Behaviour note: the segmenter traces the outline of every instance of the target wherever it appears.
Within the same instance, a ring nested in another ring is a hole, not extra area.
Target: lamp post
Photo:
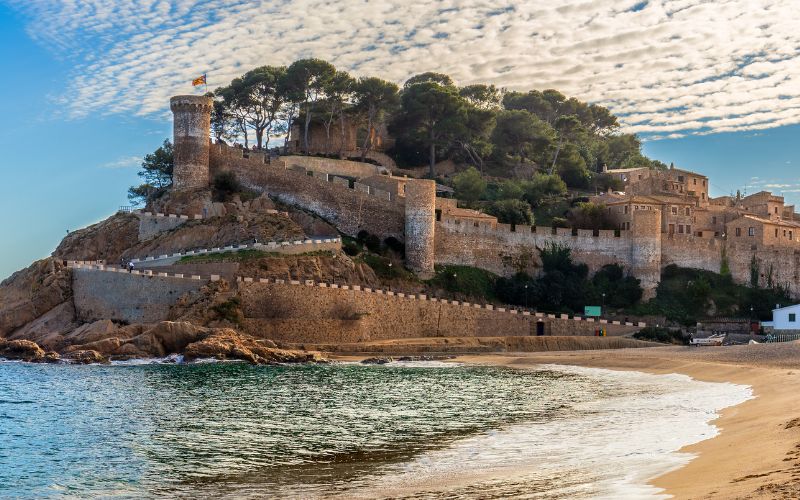
[[[605,301],[606,293],[604,292],[601,293],[602,298],[601,307],[601,316],[604,315],[605,303]]]
[[[527,282],[524,286],[525,306],[526,310],[528,307],[528,286]]]

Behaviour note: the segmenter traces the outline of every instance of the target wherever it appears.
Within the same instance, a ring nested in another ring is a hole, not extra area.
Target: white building
[[[788,307],[777,308],[773,310],[773,319],[771,323],[764,322],[762,326],[766,327],[771,326],[774,331],[796,330],[800,332],[800,304],[786,306]]]

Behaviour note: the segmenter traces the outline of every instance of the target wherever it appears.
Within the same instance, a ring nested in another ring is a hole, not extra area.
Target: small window
[[[697,179],[695,179],[697,178],[693,179],[693,184],[696,185],[697,185]]]
[[[753,227],[749,227],[748,230],[748,236],[752,237],[755,236],[755,228]]]
[[[774,213],[777,214],[778,214],[778,207],[775,207],[774,209]]]
[[[796,322],[796,313],[789,313],[788,317],[788,321],[791,322]]]
[[[792,240],[793,240],[793,233],[790,229],[789,234],[789,239]]]
[[[638,176],[638,180],[641,180],[642,179],[642,175],[640,173]]]
[[[735,235],[738,237],[742,236],[741,235],[741,228],[738,228],[738,226],[735,230]]]
[[[779,234],[778,235],[779,231],[776,227],[775,232],[775,236],[776,238],[780,235]]]
[[[701,193],[701,197],[704,201],[706,197],[705,193]]]
[[[673,215],[677,215],[677,207],[673,207],[675,206],[671,207],[671,211]]]
[[[690,209],[691,208],[687,207],[685,209],[685,215],[688,216],[690,215]]]
[[[678,226],[678,232],[679,234],[683,234],[684,232],[684,225],[680,224]]]
[[[718,217],[714,216],[712,218],[712,224],[716,225],[717,223],[717,218]]]
[[[705,188],[706,184],[706,180],[703,180],[702,183],[702,184]]]
[[[684,181],[684,176],[680,175],[678,177],[678,182],[679,182],[683,183]]]

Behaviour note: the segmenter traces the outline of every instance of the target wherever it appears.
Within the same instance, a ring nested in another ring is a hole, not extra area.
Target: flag
[[[203,74],[203,75],[191,81],[193,86],[203,85],[207,83],[206,78],[206,74]]]

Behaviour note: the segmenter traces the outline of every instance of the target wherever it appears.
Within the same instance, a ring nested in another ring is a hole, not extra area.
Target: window
[[[680,224],[679,226],[678,224],[678,232],[679,234],[683,234],[684,232],[684,225]]]
[[[683,183],[684,181],[684,176],[680,175],[678,177],[678,182]]]
[[[779,232],[777,228],[775,230],[775,237],[777,238],[779,236],[778,233]]]
[[[626,205],[624,207],[624,212],[626,215],[629,211],[629,207],[630,206]]]
[[[777,214],[778,214],[778,207],[774,207],[774,213]]]
[[[741,235],[741,228],[736,228],[735,231],[735,235],[738,237],[742,236]]]
[[[685,209],[685,215],[688,216],[690,215],[690,209],[691,208],[687,207]]]
[[[796,313],[789,313],[788,317],[788,321],[791,322],[796,322]]]
[[[673,215],[677,215],[677,207],[673,207],[675,206],[671,207],[671,211]]]
[[[642,176],[640,173],[638,176],[638,180],[642,180]]]
[[[706,197],[705,193],[701,193],[701,197],[704,201]]]
[[[702,184],[705,188],[706,184],[706,180],[703,180],[702,183]]]
[[[790,229],[789,234],[789,239],[792,240],[793,240],[793,233]]]
[[[714,216],[712,218],[712,224],[716,225],[717,223],[717,218],[718,217]]]
[[[755,228],[753,227],[749,227],[748,230],[748,236],[752,237],[755,236]]]
[[[697,185],[697,179],[695,179],[697,178],[693,179],[693,184],[696,185]]]

